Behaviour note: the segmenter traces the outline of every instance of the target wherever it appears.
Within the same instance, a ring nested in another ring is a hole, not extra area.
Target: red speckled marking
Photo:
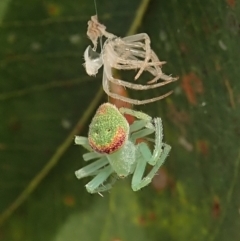
[[[191,72],[192,73],[187,74],[182,77],[182,89],[183,89],[190,104],[195,105],[196,107],[197,103],[197,98],[196,94],[202,94],[204,91],[202,81],[195,73]]]
[[[111,143],[107,143],[106,145],[102,146],[95,144],[92,138],[89,138],[89,143],[92,148],[97,152],[101,153],[110,154],[120,149],[125,142],[127,137],[126,133],[124,129],[120,127],[117,131],[116,134]]]

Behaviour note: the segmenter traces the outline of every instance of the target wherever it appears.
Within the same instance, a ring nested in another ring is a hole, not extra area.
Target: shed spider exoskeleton
[[[144,100],[138,100],[125,97],[119,95],[111,92],[109,85],[109,81],[122,86],[137,90],[146,90],[160,87],[177,80],[179,78],[169,76],[164,74],[161,69],[161,66],[167,62],[160,61],[154,51],[151,49],[149,36],[145,33],[142,33],[121,38],[114,35],[106,31],[106,27],[97,21],[97,16],[92,16],[90,21],[88,23],[88,29],[87,34],[95,47],[88,46],[84,53],[85,65],[86,71],[88,75],[96,75],[99,69],[102,65],[104,66],[103,75],[103,89],[110,97],[124,101],[132,104],[139,105],[156,101],[164,98],[172,93],[171,91],[161,96]],[[145,70],[154,76],[153,80],[147,81],[148,85],[144,85],[132,83],[115,78],[113,76],[112,68],[126,70],[134,70],[139,69],[135,77],[136,81]],[[100,53],[96,52],[98,38],[103,36],[107,38]],[[164,80],[159,83],[156,82],[160,79]]]
[[[150,183],[152,179],[167,157],[171,149],[170,146],[162,142],[163,136],[163,131],[161,118],[152,118],[148,115],[144,113],[125,108],[120,108],[119,110],[113,105],[109,103],[105,103],[100,106],[92,120],[89,129],[88,138],[86,137],[76,136],[75,143],[82,146],[90,152],[83,155],[83,158],[86,162],[97,158],[97,160],[75,172],[77,178],[80,179],[89,176],[95,176],[86,186],[87,191],[90,193],[97,193],[106,191],[112,188],[115,181],[119,178],[123,178],[132,174],[132,184],[131,184],[133,191],[137,191]],[[148,139],[155,144],[153,152],[151,151],[147,144],[143,142],[136,144],[136,139],[143,138],[153,133],[155,134],[155,140]],[[128,114],[138,118],[130,127],[123,114]],[[151,171],[143,178],[147,163],[152,166]]]

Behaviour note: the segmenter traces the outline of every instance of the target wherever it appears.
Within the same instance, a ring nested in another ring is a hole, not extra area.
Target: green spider
[[[149,184],[160,167],[164,162],[172,148],[168,144],[162,143],[163,131],[161,118],[152,118],[148,115],[144,113],[125,108],[116,109],[117,107],[109,103],[105,103],[100,106],[92,120],[89,129],[88,138],[79,136],[75,136],[75,143],[82,146],[90,152],[83,155],[83,159],[86,161],[97,159],[97,160],[75,172],[77,178],[80,179],[89,176],[95,176],[86,186],[87,191],[90,193],[98,193],[106,191],[112,188],[113,185],[118,178],[124,178],[131,174],[133,174],[131,186],[133,191],[137,191]],[[143,138],[155,142],[155,147],[153,153],[146,143],[142,142],[136,145],[136,139]],[[125,114],[131,115],[137,118],[130,126],[124,116]],[[147,163],[151,165],[152,167],[151,171],[143,178]],[[145,137],[155,132],[155,140],[147,138]]]

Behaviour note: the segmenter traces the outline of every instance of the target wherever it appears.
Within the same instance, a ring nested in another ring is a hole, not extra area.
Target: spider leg
[[[155,129],[155,128],[151,122],[152,121],[152,117],[140,111],[133,110],[128,108],[121,107],[120,110],[119,108],[120,113],[125,114],[127,114],[135,117],[141,120],[141,121],[145,121],[147,123],[144,126],[151,129]],[[141,129],[141,127],[140,125],[138,129],[136,127],[133,129],[137,130]],[[132,124],[131,126],[133,126]]]
[[[103,185],[103,184],[113,172],[113,170],[111,166],[109,165],[102,169],[102,171],[97,174],[87,185],[85,185],[88,192],[91,193],[96,193],[106,191],[112,188],[112,186],[115,181],[115,179],[108,183]]]
[[[161,118],[156,118],[152,119],[152,117],[144,113],[130,109],[121,107],[119,110],[122,114],[128,114],[133,116],[139,119],[147,121],[144,127],[148,128],[147,129],[143,129],[135,133],[131,134],[131,138],[133,138],[133,143],[135,143],[134,141],[139,138],[141,138],[150,134],[154,132],[155,130],[155,147],[153,153],[147,162],[151,165],[155,165],[156,162],[160,156],[162,152],[161,145],[162,147],[163,133],[163,129],[162,122]],[[137,130],[136,126],[132,127]],[[153,120],[153,125],[152,123]],[[130,129],[131,131],[131,126]]]
[[[108,164],[108,161],[106,157],[103,157],[94,162],[76,171],[75,172],[76,177],[79,179],[89,176],[93,175],[97,170],[101,168],[107,164]]]
[[[136,64],[126,65],[127,66],[120,64],[114,64],[114,66],[113,67],[117,69],[121,69],[125,70],[136,69],[140,68],[142,66],[141,61],[137,60],[136,59]],[[162,61],[164,62],[150,62],[146,64],[146,68],[143,70],[148,71],[150,72],[149,69],[153,67],[160,66],[161,66],[167,62]],[[154,76],[157,74],[153,74]],[[133,58],[132,56],[131,58]]]
[[[123,81],[116,79],[114,79],[111,75],[111,70],[110,66],[107,67],[105,66],[103,74],[103,88],[106,94],[115,99],[116,99],[129,103],[137,105],[140,105],[149,103],[157,101],[162,99],[168,96],[174,92],[172,91],[158,97],[153,98],[144,100],[137,100],[126,97],[110,92],[109,85],[109,81],[113,82],[113,83],[128,87],[134,89],[139,90],[156,88],[156,87],[165,85],[166,84],[171,82],[173,81],[167,81],[162,83],[158,83],[153,85],[146,85],[148,86],[133,84]]]
[[[145,90],[157,88],[162,86],[167,85],[167,84],[172,82],[172,80],[166,81],[159,83],[148,85],[134,84],[136,83],[129,83],[129,82],[114,78],[115,77],[112,77],[110,70],[108,73],[106,68],[105,67],[104,72],[106,71],[106,73],[104,77],[103,78],[105,77],[105,80],[108,81],[108,80],[115,84],[117,84],[131,89],[138,90]]]
[[[75,136],[75,144],[80,145],[81,145],[86,149],[89,151],[89,152],[83,155],[83,157],[84,161],[88,161],[93,159],[102,157],[102,154],[97,153],[94,151],[93,150],[89,144],[88,139],[88,138],[80,136]]]
[[[150,59],[151,61],[152,62],[143,63],[143,61],[138,59],[137,57],[145,58],[144,57],[144,53],[146,52],[130,49],[129,48],[130,53],[127,59],[123,56],[119,57],[120,56],[116,55],[115,62],[111,67],[118,69],[128,70],[131,69],[140,69],[139,72],[142,68],[144,69],[140,72],[146,71],[150,72],[153,76],[156,76],[151,80],[146,83],[151,84],[157,82],[157,80],[161,79],[165,81],[169,81],[171,82],[175,81],[179,78],[170,76],[167,75],[162,72],[161,66],[167,62],[165,61],[160,61],[154,52],[151,49],[149,61]],[[136,76],[135,79],[137,79]],[[138,77],[139,78],[140,74]]]
[[[178,77],[173,77],[166,75],[162,72],[161,66],[167,62],[165,61],[160,61],[158,57],[152,49],[150,55],[149,61],[150,60],[152,61],[147,63],[146,62],[144,70],[149,72],[156,77],[152,80],[147,82],[149,84],[151,84],[157,82],[158,79],[161,79],[167,81],[174,81],[178,79]],[[132,58],[135,56],[143,58],[145,57],[145,52],[129,48],[131,49],[128,50],[132,52]],[[139,66],[143,66],[143,64],[139,63],[137,63],[139,68]],[[135,60],[137,60],[139,61],[136,57]],[[116,68],[118,67],[116,64]],[[152,66],[154,67],[151,67]]]
[[[150,183],[157,172],[164,162],[168,155],[171,149],[170,145],[164,144],[163,143],[163,147],[161,156],[157,159],[155,164],[149,173],[143,178],[142,178],[145,171],[146,165],[149,159],[150,156],[151,158],[151,153],[148,147],[145,143],[144,144],[143,142],[139,144],[139,152],[142,154],[139,157],[136,168],[133,174],[132,183],[132,187],[133,191],[137,191],[144,187]]]
[[[152,156],[149,160],[148,163],[151,165],[155,165],[160,156],[161,156],[162,152],[162,148],[161,148],[163,144],[162,142],[163,138],[163,129],[162,122],[161,118],[154,118],[153,121],[154,121],[155,129],[155,145]]]
[[[161,67],[164,64],[166,64],[166,61],[164,61],[160,62],[159,58],[158,57],[153,50],[152,52],[151,50],[151,56],[150,61],[151,59],[152,63],[156,63],[156,64],[152,66],[155,67],[150,69],[147,66],[145,70],[150,72],[156,78],[154,78],[146,83],[151,84],[152,84],[156,82],[160,79],[164,80],[165,81],[170,81],[172,82],[178,80],[178,77],[175,77],[169,76],[163,73]],[[162,64],[160,65],[157,63],[161,63]]]
[[[124,41],[128,42],[132,42],[144,40],[145,42],[145,49],[146,53],[145,55],[145,59],[141,67],[135,77],[135,80],[139,78],[139,77],[142,73],[147,65],[148,61],[150,60],[151,54],[150,40],[149,36],[145,33],[140,33],[142,34],[138,34],[130,36],[124,38]]]
[[[111,189],[117,180],[119,178],[115,175],[113,175],[109,178],[111,179],[106,183],[103,184],[95,189],[94,192],[91,193],[99,193],[107,191]],[[88,185],[87,183],[86,187]]]
[[[85,161],[89,161],[93,159],[100,158],[102,157],[102,154],[98,153],[94,151],[86,153],[83,155],[84,162]]]
[[[137,139],[144,137],[151,134],[155,131],[155,126],[151,123],[152,121],[152,117],[142,112],[133,110],[131,109],[121,107],[119,110],[123,115],[126,114],[133,116],[141,120],[138,120],[134,121],[134,122],[130,127],[130,134],[131,138],[130,138],[133,143],[135,143]]]
[[[132,56],[133,55],[134,55],[143,59],[145,59],[145,53],[144,44],[140,42],[132,43],[128,43],[124,41],[124,37],[121,41],[116,42],[118,43],[117,47],[115,48],[115,52],[116,50],[118,56],[120,55],[121,57],[121,53],[130,52]],[[137,60],[139,60],[138,58]]]
[[[165,81],[173,81],[171,82],[178,80],[178,77],[172,77],[167,75],[163,73],[161,67],[160,67],[156,65],[155,67],[156,73],[152,75],[156,76],[155,78],[150,81],[146,82],[149,84],[151,84],[157,82],[158,79],[161,79]],[[158,56],[156,55],[154,51],[152,51],[151,54],[151,58],[153,62],[158,62],[159,60]]]
[[[105,63],[109,62],[112,68],[123,69],[134,69],[139,68],[139,69],[143,68],[142,73],[148,65],[161,65],[165,62],[160,62],[159,60],[155,63],[149,62],[149,60],[151,56],[151,50],[149,45],[149,53],[147,53],[148,59],[146,56],[146,51],[144,47],[142,46],[137,46],[137,47],[141,47],[144,51],[137,49],[136,48],[136,44],[129,44],[119,38],[116,39],[112,41],[107,40],[104,45],[103,56],[103,62]],[[107,56],[109,56],[112,58],[107,58]],[[135,58],[134,56],[138,57],[140,58]],[[142,42],[141,45],[143,45]],[[143,59],[138,59],[141,58]],[[140,76],[141,72],[139,75]]]
[[[147,63],[147,65],[144,70],[149,72],[153,75],[156,76],[159,72],[162,73],[161,66],[164,64],[166,64],[166,61],[160,61],[157,56],[152,50],[151,53],[151,59],[150,57],[151,62]],[[131,59],[139,62],[139,58],[145,58],[145,53],[146,52],[131,48],[129,50],[131,53],[132,54],[128,57]],[[121,67],[121,66],[116,65],[116,68]],[[143,64],[139,63],[139,67],[140,66]]]
[[[141,129],[146,126],[146,125],[148,121],[144,120],[135,120],[130,126],[130,133],[136,132],[137,131]]]
[[[162,72],[160,66],[161,66],[167,62],[164,61],[160,62],[149,62],[144,70],[147,71],[156,77],[146,83],[151,84],[157,82],[158,79],[162,79],[168,82],[169,83],[174,81],[178,79],[179,78],[174,78],[170,76],[168,76],[163,73]],[[133,65],[126,65],[126,66],[119,64],[114,64],[114,68],[119,69],[130,70],[140,68],[142,64],[141,63],[137,58],[133,56],[129,56],[129,59],[135,60],[137,64]],[[159,73],[160,71],[160,75]]]
[[[93,151],[93,150],[89,144],[88,139],[87,137],[77,136],[75,136],[75,144],[77,145],[81,145],[86,149],[89,151]]]
[[[151,73],[151,74],[155,76],[152,80],[148,81],[148,84],[155,83],[158,79],[162,79],[166,81],[172,82],[178,79],[170,76],[165,75],[161,70],[161,66],[167,62],[163,61],[160,61],[155,53],[150,49],[148,54],[146,51],[138,50],[135,45],[139,44],[138,48],[139,47],[143,48],[143,44],[138,42],[134,43],[127,43],[119,38],[114,41],[105,43],[104,49],[104,53],[103,57],[108,55],[111,56],[111,62],[109,62],[109,59],[105,57],[102,62],[107,63],[113,68],[126,70],[135,69],[139,69],[138,74],[138,78],[143,71],[147,71]],[[138,59],[143,57],[144,61],[140,59]],[[149,56],[147,59],[146,55]],[[132,36],[128,37],[131,38]]]
[[[131,138],[130,138],[133,143],[136,143],[137,139],[139,139],[147,136],[153,133],[155,131],[151,129],[143,129],[139,131],[138,131],[135,133],[131,134]]]
[[[126,47],[124,43],[122,47],[113,51],[114,45],[111,43],[109,43],[109,47],[107,44],[104,50],[105,53],[108,53],[112,55],[114,55],[110,57],[115,60],[110,62],[110,64],[112,68],[127,70],[132,69],[141,69],[144,64],[144,68],[143,70],[147,71],[149,67],[154,66],[154,67],[158,66],[161,66],[167,62],[163,61],[155,61],[144,63],[144,61],[138,58],[145,58],[145,52],[127,48]],[[109,62],[109,60],[105,58],[103,61],[105,63]]]

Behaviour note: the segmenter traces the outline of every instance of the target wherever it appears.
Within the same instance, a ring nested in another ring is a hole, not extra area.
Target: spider
[[[131,186],[133,191],[137,191],[150,183],[152,179],[167,157],[171,149],[169,145],[162,143],[163,131],[161,118],[153,118],[146,114],[141,112],[126,108],[117,109],[115,105],[108,103],[103,103],[98,109],[89,127],[88,137],[75,136],[75,143],[82,146],[90,152],[83,155],[83,159],[86,161],[96,160],[90,164],[80,169],[75,172],[77,178],[80,179],[89,176],[94,176],[92,180],[86,184],[86,188],[89,193],[98,193],[110,190],[117,179],[126,177],[133,174]],[[154,140],[147,138],[155,144],[154,150],[152,152],[145,142],[136,143],[136,139],[143,138],[155,132],[155,138]],[[124,114],[128,114],[138,118],[130,126],[124,116]],[[143,178],[147,164],[150,164],[152,167],[151,171]]]
[[[177,80],[178,79],[164,74],[161,69],[161,66],[167,62],[163,61],[160,61],[154,51],[151,49],[149,36],[145,33],[142,33],[121,38],[114,35],[106,31],[106,27],[102,24],[98,22],[97,16],[92,16],[90,21],[88,23],[88,29],[87,34],[95,47],[88,46],[84,52],[85,66],[87,74],[91,76],[96,75],[103,64],[104,69],[103,72],[103,89],[110,97],[121,100],[128,103],[139,105],[156,101],[166,97],[172,93],[171,91],[161,96],[149,99],[143,100],[132,99],[127,97],[124,97],[110,91],[109,81],[122,86],[137,90],[146,90],[160,87]],[[155,77],[152,80],[148,81],[148,85],[144,85],[127,82],[113,77],[113,73],[112,68],[126,70],[134,70],[139,69],[135,77],[136,81],[145,70]],[[103,36],[107,38],[102,48],[101,53],[97,53],[96,51],[98,43],[98,38],[104,37]],[[157,83],[160,78],[164,82]]]

